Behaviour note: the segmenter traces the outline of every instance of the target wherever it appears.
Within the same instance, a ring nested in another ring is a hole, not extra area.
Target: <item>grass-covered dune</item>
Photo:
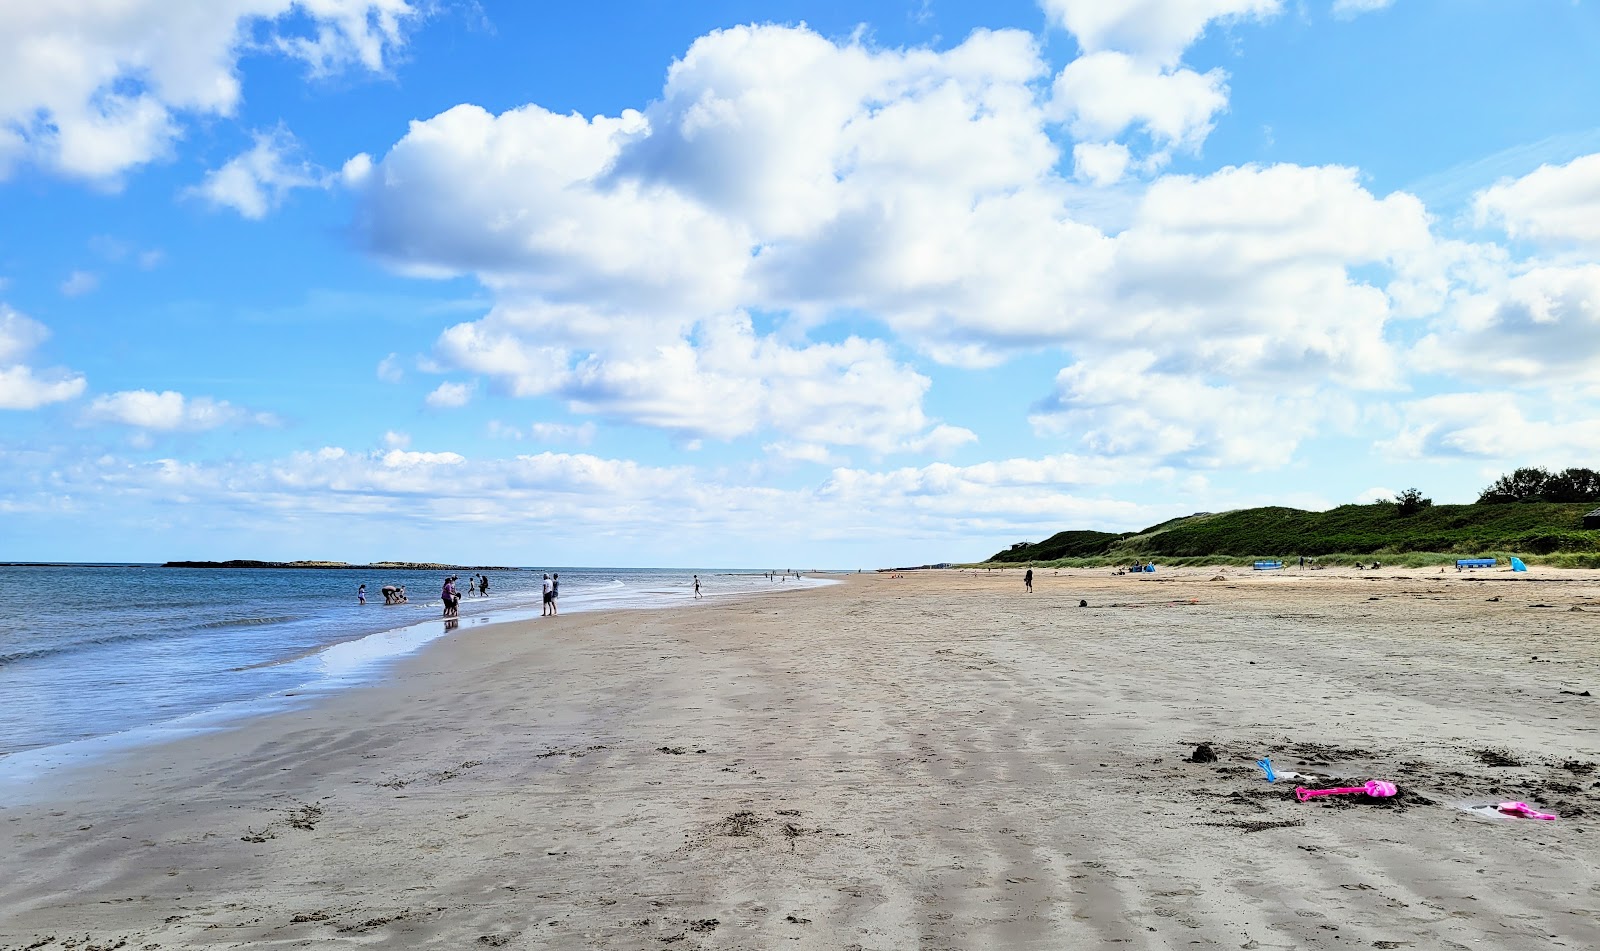
[[[1582,529],[1583,515],[1595,508],[1594,503],[1539,503],[1436,505],[1405,514],[1395,503],[1384,502],[1313,512],[1283,507],[1266,507],[1219,513],[1202,513],[1165,522],[1136,533],[1116,534],[1086,531],[1064,531],[1042,542],[1017,546],[990,556],[991,563],[1081,562],[1102,563],[1152,559],[1221,562],[1269,558],[1295,559],[1303,555],[1335,563],[1343,556],[1390,556],[1389,561],[1428,563],[1455,557],[1494,555],[1548,556],[1538,559],[1547,563],[1600,567],[1600,531]],[[1396,558],[1407,554],[1441,556],[1433,559]]]

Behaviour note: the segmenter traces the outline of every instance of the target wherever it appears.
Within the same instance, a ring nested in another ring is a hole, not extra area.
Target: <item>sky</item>
[[[1514,467],[1600,466],[1600,10],[1592,0],[919,0],[539,4],[462,0],[63,0],[0,6],[0,561],[139,561],[225,558],[448,561],[467,564],[847,568],[967,561],[1066,529],[1135,530],[1178,515],[1265,505],[1320,509],[1381,499],[1414,485],[1438,503],[1465,502]]]

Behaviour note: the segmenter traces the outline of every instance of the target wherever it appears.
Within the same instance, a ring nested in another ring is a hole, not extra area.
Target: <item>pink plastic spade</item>
[[[1304,803],[1314,797],[1333,795],[1352,794],[1365,794],[1372,797],[1387,797],[1394,796],[1398,790],[1394,784],[1386,781],[1376,780],[1371,780],[1361,787],[1346,787],[1317,790],[1313,790],[1298,786],[1295,791],[1297,799]]]
[[[1496,807],[1500,812],[1525,818],[1541,820],[1554,820],[1559,817],[1555,814],[1540,812],[1533,809],[1524,802],[1501,802]]]

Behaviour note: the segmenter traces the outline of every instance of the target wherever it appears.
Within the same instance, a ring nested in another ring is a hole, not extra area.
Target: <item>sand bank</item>
[[[1529,574],[1188,569],[1117,578],[1104,571],[1040,572],[1033,596],[1022,595],[1021,571],[850,577],[842,586],[657,612],[615,612],[464,629],[400,664],[386,682],[321,698],[313,705],[50,778],[44,802],[0,808],[0,948],[307,946],[330,941],[390,948],[1595,948],[1600,938],[1600,575],[1544,569]],[[1253,761],[1268,754],[1277,767],[1399,783],[1394,800],[1295,802],[1291,783],[1267,784]],[[1557,822],[1486,818],[1462,807],[1519,799],[1563,814]],[[1217,762],[1187,762],[1198,743],[1210,743]]]

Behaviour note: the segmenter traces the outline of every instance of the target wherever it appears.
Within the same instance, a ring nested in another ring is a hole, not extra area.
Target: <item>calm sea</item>
[[[52,757],[54,750],[95,745],[96,740],[187,721],[299,690],[327,689],[373,677],[389,662],[448,632],[440,614],[443,571],[370,571],[350,569],[182,569],[151,566],[0,566],[0,610],[11,622],[0,630],[0,769]],[[561,612],[682,606],[692,602],[691,576],[699,574],[706,597],[719,598],[775,588],[829,583],[816,579],[773,581],[761,573],[709,570],[545,568],[489,572],[489,597],[462,599],[459,631],[484,623],[538,615],[543,572],[559,572]],[[405,585],[409,604],[385,606],[380,590],[384,584]],[[367,605],[357,605],[356,590],[366,583]],[[459,571],[461,584],[477,572]]]

